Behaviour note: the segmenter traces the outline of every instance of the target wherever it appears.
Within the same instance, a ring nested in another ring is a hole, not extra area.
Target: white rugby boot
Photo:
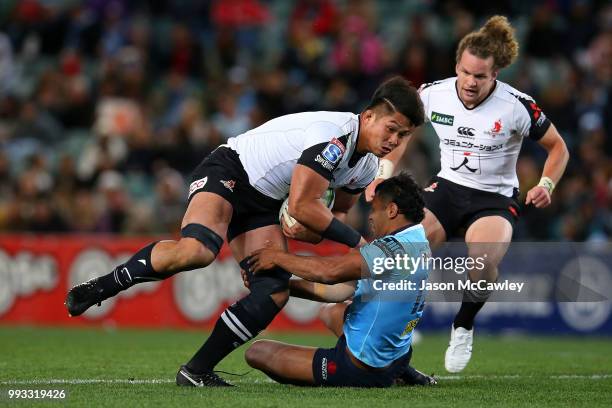
[[[462,327],[454,328],[454,324],[451,328],[451,336],[449,344],[445,354],[445,369],[451,373],[457,373],[462,371],[467,365],[470,360],[472,354],[473,334],[474,330],[468,330]]]

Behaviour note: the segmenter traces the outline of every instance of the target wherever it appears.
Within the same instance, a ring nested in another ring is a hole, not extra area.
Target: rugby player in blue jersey
[[[253,343],[244,355],[249,365],[262,371],[277,382],[302,385],[369,387],[387,387],[399,382],[414,384],[435,384],[435,378],[423,374],[409,366],[412,350],[411,344],[413,330],[423,313],[424,293],[418,289],[428,276],[428,271],[421,268],[411,270],[394,267],[390,269],[378,268],[380,260],[400,256],[421,257],[431,252],[421,222],[424,216],[424,203],[419,187],[408,174],[400,174],[381,183],[376,188],[369,220],[376,240],[341,256],[322,257],[292,255],[280,249],[268,248],[257,250],[250,256],[248,277],[261,271],[279,267],[301,278],[290,281],[290,295],[326,302],[342,302],[352,297],[351,304],[342,303],[327,312],[327,324],[339,337],[336,347],[329,349],[292,345],[270,340],[260,340]],[[384,283],[399,283],[413,281],[415,290],[380,290]]]

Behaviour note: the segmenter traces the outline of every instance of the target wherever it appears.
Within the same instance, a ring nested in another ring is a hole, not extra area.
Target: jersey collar
[[[357,133],[355,138],[354,147],[348,162],[348,167],[351,168],[355,166],[360,159],[366,155],[366,153],[358,153],[357,151],[357,147],[359,139],[360,133],[360,114],[358,114],[357,117]]]
[[[466,110],[473,110],[480,106],[481,105],[491,97],[491,96],[495,91],[497,87],[497,81],[496,79],[494,85],[492,88],[489,93],[483,100],[473,107],[469,108],[464,104],[459,95],[457,87],[457,80],[455,80],[454,86],[456,93],[458,99]]]
[[[395,235],[400,233],[409,231],[424,228],[421,226],[423,225],[419,223],[417,224],[411,224],[407,226],[404,226],[396,230],[391,232],[388,234],[386,235]]]

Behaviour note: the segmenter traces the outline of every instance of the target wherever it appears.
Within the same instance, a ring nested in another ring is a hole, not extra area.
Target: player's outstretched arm
[[[255,251],[250,255],[248,263],[251,272],[256,273],[263,270],[267,270],[275,267],[279,267],[297,276],[309,281],[330,284],[351,281],[360,279],[362,268],[368,268],[358,250],[352,250],[347,254],[340,256],[323,257],[313,256],[302,256],[290,254],[281,250],[269,248],[264,248]]]
[[[303,279],[291,279],[289,282],[289,286],[290,296],[326,303],[340,303],[352,297],[355,291],[356,285],[356,281],[351,281],[339,283],[331,285],[315,282],[308,281]]]
[[[556,185],[560,180],[565,170],[569,157],[569,153],[566,144],[553,124],[551,124],[544,135],[538,142],[547,151],[548,155],[547,159],[544,165],[543,173],[539,184],[528,191],[525,204],[532,204],[537,208],[544,208],[551,204],[551,195]]]
[[[330,285],[316,282],[309,281],[299,278],[289,280],[289,296],[325,303],[341,303],[351,298],[354,294],[356,287],[356,281],[349,281]],[[241,276],[245,287],[250,289],[250,284],[247,272],[241,269]]]

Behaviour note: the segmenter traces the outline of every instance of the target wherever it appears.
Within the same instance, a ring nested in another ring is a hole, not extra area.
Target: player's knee
[[[468,270],[468,277],[473,281],[485,280],[489,282],[493,282],[497,279],[498,273],[498,262],[482,254],[470,254],[470,258],[474,259],[476,266]]]
[[[245,359],[248,364],[252,367],[258,369],[265,368],[266,361],[268,361],[269,353],[268,353],[265,340],[257,340],[246,350],[245,355]]]
[[[223,238],[214,231],[204,225],[195,223],[189,223],[181,229],[181,234],[182,238],[179,242],[180,250],[182,255],[181,259],[189,264],[189,266],[201,267],[206,266],[214,260],[218,254],[223,244]]]
[[[325,304],[320,308],[319,315],[319,319],[324,323],[326,327],[330,328],[331,324],[333,320],[333,313],[335,304]]]
[[[283,291],[274,293],[270,295],[270,296],[278,308],[281,309],[285,306],[289,299],[289,293],[288,289]]]
[[[215,257],[216,257],[214,253],[200,242],[193,239],[182,238],[178,243],[175,250],[175,256],[176,264],[181,268],[198,268],[207,266],[214,261]]]
[[[253,298],[263,302],[271,300],[279,310],[285,306],[289,298],[289,280],[292,275],[280,268],[276,268],[262,273],[255,274],[247,272],[251,293]],[[239,263],[242,269],[249,271],[248,258],[245,258]]]

